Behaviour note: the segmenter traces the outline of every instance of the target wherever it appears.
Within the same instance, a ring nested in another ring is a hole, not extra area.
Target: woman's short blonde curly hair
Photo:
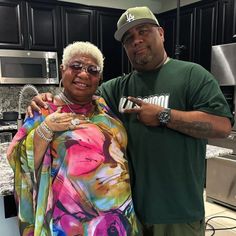
[[[71,44],[70,44],[64,48],[63,54],[62,63],[63,68],[65,68],[69,63],[71,59],[72,58],[76,55],[78,54],[91,56],[92,58],[96,60],[97,64],[101,69],[101,73],[102,73],[104,65],[104,60],[102,52],[98,49],[98,47],[93,44],[89,42],[76,41]]]

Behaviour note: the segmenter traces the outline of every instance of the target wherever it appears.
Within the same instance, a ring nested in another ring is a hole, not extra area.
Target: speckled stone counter
[[[5,195],[12,194],[13,190],[13,181],[14,181],[13,177],[13,173],[6,159],[6,155],[1,154],[0,156],[2,157],[0,160],[0,195]],[[209,145],[207,145],[206,159],[225,155],[230,154],[234,151],[233,150],[215,146]]]
[[[213,158],[221,156],[226,156],[224,155],[232,154],[233,152],[233,150],[231,149],[224,148],[216,146],[211,145],[207,145],[206,155],[206,159]]]
[[[9,145],[9,143],[0,143],[0,195],[7,195],[12,194],[13,190],[14,178],[14,174],[10,166],[6,157],[6,152]]]

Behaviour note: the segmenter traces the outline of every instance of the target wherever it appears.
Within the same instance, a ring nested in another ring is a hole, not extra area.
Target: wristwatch
[[[171,110],[170,108],[166,108],[158,114],[158,121],[159,119],[160,126],[164,126],[165,127],[168,123],[170,121],[171,115]]]

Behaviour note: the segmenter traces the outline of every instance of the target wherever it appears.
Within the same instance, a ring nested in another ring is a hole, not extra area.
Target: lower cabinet
[[[0,229],[1,235],[12,236],[20,236],[18,224],[18,220],[16,216],[16,209],[13,195],[8,195],[10,196],[0,196]]]

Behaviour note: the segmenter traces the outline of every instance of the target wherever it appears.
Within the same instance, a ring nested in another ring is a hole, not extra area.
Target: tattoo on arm
[[[194,137],[203,138],[211,137],[213,134],[213,129],[212,124],[208,122],[204,122],[196,121],[190,123],[181,121],[175,121],[175,125],[174,123],[175,128],[173,128],[181,132]]]

